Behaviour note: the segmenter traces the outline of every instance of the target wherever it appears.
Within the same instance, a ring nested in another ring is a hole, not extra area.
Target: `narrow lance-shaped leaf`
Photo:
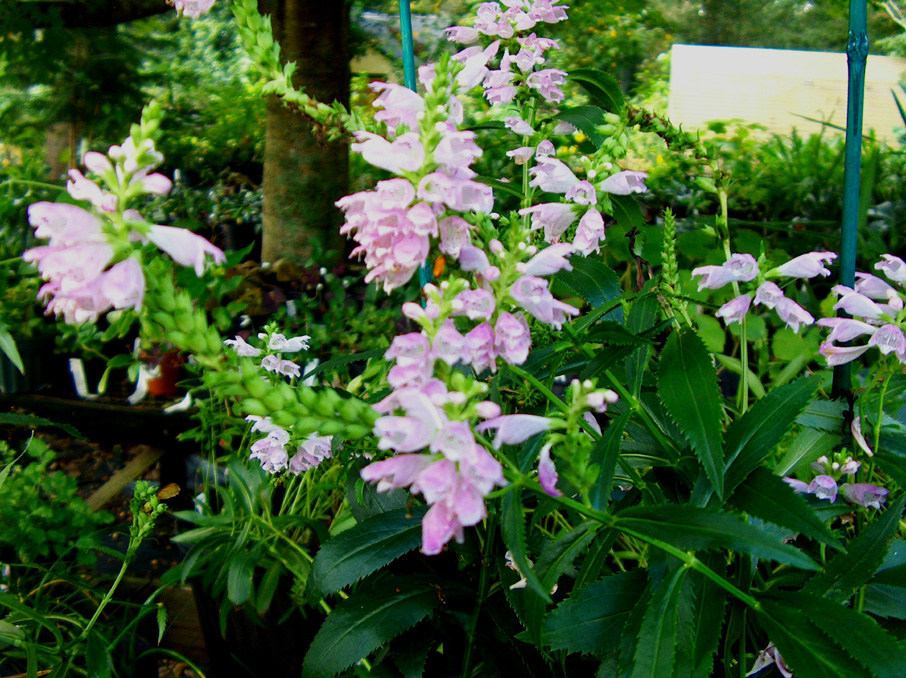
[[[743,483],[738,486],[728,501],[736,508],[766,521],[786,528],[822,542],[835,549],[842,550],[838,540],[823,522],[812,510],[807,502],[777,476],[766,469],[759,468],[749,475]]]
[[[828,563],[823,571],[814,575],[802,590],[807,593],[826,596],[839,602],[847,600],[857,588],[869,581],[883,561],[891,542],[896,534],[906,501],[906,494],[904,494],[864,529],[862,533],[848,544],[846,552],[838,554]]]
[[[629,411],[611,422],[609,426],[604,430],[600,439],[596,441],[591,454],[591,463],[597,465],[599,469],[598,479],[589,492],[589,499],[595,509],[602,510],[606,508],[610,499],[615,471],[620,453],[623,433],[629,418]]]
[[[620,113],[625,103],[625,98],[618,82],[612,75],[598,69],[590,68],[580,68],[571,70],[568,75],[569,79],[580,84],[589,94],[593,102],[605,110],[614,113]]]
[[[720,640],[726,601],[726,592],[707,577],[693,571],[684,582],[679,608],[676,664],[674,668],[674,678],[707,678],[712,675],[713,657]],[[701,560],[713,571],[721,577],[726,577],[726,558],[722,553],[712,552],[701,555]]]
[[[726,434],[725,457],[727,465],[725,490],[730,492],[757,467],[789,431],[796,419],[808,404],[819,382],[817,376],[792,382],[774,390],[754,404],[752,408],[730,426]]]
[[[661,678],[673,675],[676,652],[678,605],[683,581],[688,569],[679,567],[664,577],[655,590],[643,619],[635,653],[634,666],[630,678]]]
[[[672,333],[662,353],[658,373],[658,394],[670,415],[684,433],[702,465],[712,486],[719,496],[723,495],[724,482],[721,431],[721,397],[717,382],[716,372],[709,354],[700,338],[692,331]]]
[[[312,643],[303,663],[303,678],[330,678],[366,657],[377,648],[391,640],[427,616],[439,602],[437,591],[423,583],[400,580],[384,580],[380,586],[357,591],[329,614]]]
[[[555,650],[564,649],[571,653],[578,652],[600,656],[619,647],[620,634],[630,614],[644,591],[647,581],[644,569],[637,569],[606,577],[582,589],[575,591],[550,614],[545,623],[543,641]]]
[[[525,532],[525,524],[521,494],[519,489],[506,493],[503,502],[501,524],[501,529],[504,543],[509,551],[520,574],[525,577],[530,588],[546,602],[550,602],[550,597],[548,592],[541,583],[528,557]]]
[[[749,554],[755,557],[774,560],[808,570],[814,570],[818,567],[810,558],[791,545],[783,543],[779,538],[743,521],[733,514],[715,512],[687,505],[635,506],[618,514],[615,526],[619,530],[631,533],[642,538],[660,541],[681,549],[725,549]]]
[[[618,277],[614,271],[600,261],[584,257],[574,256],[569,259],[573,269],[569,271],[563,270],[557,273],[556,280],[562,283],[583,299],[587,301],[592,308],[596,308],[620,297],[623,292]],[[622,319],[622,313],[620,309],[615,309],[614,315]]]
[[[411,513],[404,509],[395,510],[369,518],[334,537],[322,545],[314,560],[312,573],[313,583],[320,595],[325,595],[350,585],[419,546],[421,539],[421,520],[427,509],[421,506]]]

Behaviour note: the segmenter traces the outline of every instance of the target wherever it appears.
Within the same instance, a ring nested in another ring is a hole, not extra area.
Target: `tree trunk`
[[[321,258],[325,250],[334,250],[333,259],[342,254],[343,241],[338,231],[343,218],[333,203],[348,192],[348,144],[344,142],[327,142],[318,138],[305,118],[289,110],[272,96],[267,105],[263,190],[264,194],[262,260],[272,262],[282,258],[300,263],[313,256]],[[336,99],[349,106],[349,14],[347,0],[260,0],[261,11],[271,14],[276,38],[280,42],[284,59],[298,63],[294,83],[317,99],[329,103]]]

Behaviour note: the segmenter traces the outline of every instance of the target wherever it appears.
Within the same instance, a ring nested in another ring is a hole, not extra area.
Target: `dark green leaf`
[[[107,642],[97,632],[93,631],[88,634],[86,652],[86,667],[88,674],[92,678],[107,678],[111,675],[112,667],[112,662],[107,647]]]
[[[25,374],[24,366],[15,341],[9,332],[5,327],[0,326],[0,349],[13,364],[20,373]]]
[[[165,633],[168,617],[167,610],[164,605],[161,604],[157,606],[156,619],[158,630],[158,646],[163,639],[164,631]]]
[[[366,657],[378,647],[388,642],[427,616],[439,603],[437,591],[423,583],[400,579],[392,581],[383,581],[380,586],[357,591],[333,610],[322,625],[310,647],[303,664],[303,678],[330,678]]]
[[[775,389],[754,404],[752,408],[730,426],[726,434],[725,457],[727,465],[726,478],[726,491],[731,492],[756,468],[790,430],[795,420],[807,405],[819,383],[818,376],[795,381]]]
[[[578,591],[574,590],[569,597],[553,610],[545,622],[543,642],[556,650],[563,649],[570,653],[581,653],[599,656],[616,649],[619,644],[620,634],[632,610],[644,591],[647,581],[644,569],[636,569],[606,577]]]
[[[710,579],[697,572],[692,572],[684,582],[679,611],[679,624],[677,654],[677,663],[675,669],[675,678],[707,678],[712,675],[713,659],[720,639],[726,601],[726,592]],[[723,554],[714,552],[703,555],[702,559],[706,566],[722,577],[726,577],[726,560]]]
[[[878,678],[902,678],[906,663],[906,648],[868,616],[825,598],[801,593],[785,593],[780,600],[801,611],[820,629]]]
[[[428,509],[424,507],[419,507],[410,513],[404,508],[371,517],[334,537],[321,546],[314,560],[312,575],[316,591],[323,596],[351,585],[406,553],[418,547],[421,542],[421,520]]]
[[[505,495],[502,508],[501,529],[504,543],[509,551],[520,574],[526,578],[529,587],[546,602],[550,602],[549,590],[544,588],[533,568],[528,556],[525,532],[525,523],[521,491],[517,489],[509,492]]]
[[[806,501],[776,475],[763,468],[757,468],[736,489],[728,502],[743,512],[753,515],[763,520],[791,530],[822,542],[838,550],[842,550],[838,540],[821,519],[816,516]]]
[[[562,575],[595,537],[599,524],[588,520],[548,544],[539,557],[534,569],[546,591],[553,590]],[[541,645],[542,626],[547,600],[535,595],[528,595],[524,607],[524,619],[531,638],[536,645]]]
[[[629,678],[634,666],[634,658],[643,621],[653,594],[654,583],[649,581],[626,620],[620,639],[619,660],[618,666],[619,670],[617,674],[621,678]]]
[[[784,661],[793,671],[797,678],[852,678],[865,675],[865,670],[851,657],[822,632],[799,609],[771,600],[762,600],[756,612],[757,619],[783,657]]]
[[[513,184],[508,183],[486,176],[479,176],[475,178],[478,182],[480,182],[491,187],[496,191],[500,191],[511,195],[521,199],[523,196],[521,188]]]
[[[569,72],[568,79],[579,83],[589,94],[592,102],[606,111],[613,113],[620,113],[625,103],[625,99],[621,87],[615,78],[610,74],[600,70],[591,68],[579,68]]]
[[[81,440],[85,440],[84,436],[79,433],[78,430],[71,426],[54,422],[38,416],[13,413],[0,413],[0,425],[5,425],[35,427],[55,427],[61,429],[69,435],[77,438]]]
[[[229,599],[234,605],[242,605],[249,597],[252,587],[256,556],[251,552],[240,552],[233,556],[228,565],[227,582],[227,591]]]
[[[847,406],[843,401],[818,401],[813,402],[797,417],[796,422],[804,427],[833,432],[840,432],[843,422],[843,415]]]
[[[562,109],[553,119],[568,122],[585,134],[596,147],[600,147],[603,142],[607,138],[598,131],[598,127],[605,123],[604,116],[606,112],[597,106],[583,105],[574,107]]]
[[[613,216],[617,223],[628,231],[633,228],[640,229],[644,227],[645,223],[644,214],[637,200],[631,195],[615,195],[611,194],[610,198],[613,208]]]
[[[833,600],[841,602],[849,599],[855,590],[870,580],[880,566],[897,531],[906,501],[906,494],[904,494],[863,530],[861,534],[848,544],[846,552],[836,555],[826,566],[824,570],[814,575],[803,589],[804,592],[828,597]]]
[[[0,647],[1,647],[12,642],[18,642],[24,640],[26,636],[23,630],[7,621],[0,620]]]
[[[589,498],[594,508],[600,510],[605,510],[610,500],[615,470],[620,453],[623,433],[631,413],[627,412],[612,421],[595,443],[591,453],[591,463],[597,465],[599,469],[599,474],[596,482],[589,491]]]
[[[406,508],[409,494],[404,490],[396,490],[381,493],[377,492],[375,483],[365,483],[360,476],[360,471],[368,462],[364,460],[357,460],[350,465],[347,481],[346,498],[355,519],[360,522],[382,513]]]
[[[867,585],[863,610],[879,617],[892,618],[906,620],[906,588],[882,584],[872,584]]]
[[[612,321],[602,321],[593,327],[585,338],[587,342],[601,343],[609,345],[628,346],[649,346],[654,343],[651,339],[637,335],[622,325]]]
[[[779,538],[741,520],[733,514],[714,512],[687,505],[662,505],[658,506],[640,506],[627,509],[617,515],[616,528],[631,533],[648,541],[657,540],[681,549],[726,549],[748,554],[760,558],[771,559],[808,570],[814,570],[818,567],[811,559],[791,545],[785,544]]]
[[[633,352],[632,347],[622,347],[615,349],[608,349],[599,351],[587,364],[587,365],[580,375],[582,379],[595,379],[601,374],[618,364]]]
[[[395,664],[404,678],[423,678],[427,657],[432,648],[433,640],[433,629],[417,626],[394,640],[391,651],[391,655]]]
[[[673,675],[676,653],[678,607],[683,580],[688,570],[682,567],[678,567],[662,579],[654,591],[643,620],[637,644],[631,678],[661,678]]]
[[[879,466],[902,487],[906,487],[906,436],[901,433],[889,431],[882,428],[878,449],[875,453],[875,459]]]
[[[662,353],[658,373],[658,394],[669,414],[683,432],[700,460],[709,480],[719,496],[723,496],[724,483],[721,432],[721,418],[722,400],[718,386],[716,372],[711,357],[700,338],[692,331],[679,331],[673,333],[668,340]]]
[[[578,589],[586,587],[599,578],[602,572],[611,572],[606,564],[614,543],[619,536],[619,532],[611,528],[607,528],[601,532],[599,536],[592,545],[582,562],[582,566],[577,576],[573,591],[574,594]]]
[[[286,573],[285,565],[279,560],[275,560],[273,564],[267,569],[258,587],[255,600],[255,608],[259,615],[264,615],[267,611],[275,594],[282,575]]]
[[[381,357],[384,353],[386,349],[375,349],[355,354],[343,355],[332,359],[318,365],[304,374],[300,379],[300,383],[308,378],[337,368],[355,362],[364,362],[372,358]]]
[[[796,436],[781,460],[773,470],[778,476],[787,476],[801,465],[813,462],[822,455],[827,453],[840,444],[840,436],[836,434],[811,428],[803,428]]]
[[[628,316],[626,324],[627,329],[636,335],[650,329],[656,323],[659,306],[657,298],[654,294],[649,293],[636,299]],[[625,362],[630,391],[634,396],[638,397],[640,393],[645,370],[650,353],[648,346],[639,346]],[[653,280],[646,283],[645,289],[648,290],[653,284]]]
[[[582,257],[571,257],[570,261],[573,267],[571,271],[562,270],[556,275],[556,280],[564,284],[577,295],[589,303],[592,308],[596,308],[606,303],[619,298],[622,293],[618,277],[614,271],[598,260]]]

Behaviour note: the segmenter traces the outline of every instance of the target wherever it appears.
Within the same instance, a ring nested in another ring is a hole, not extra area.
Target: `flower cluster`
[[[317,467],[323,460],[331,458],[333,437],[313,434],[296,444],[296,451],[290,459],[287,447],[291,446],[292,432],[273,423],[269,417],[249,415],[245,419],[253,423],[252,431],[267,434],[251,445],[250,459],[258,460],[264,470],[273,474],[284,471],[297,475]]]
[[[884,356],[894,354],[901,364],[906,364],[906,339],[903,329],[906,318],[904,307],[906,298],[900,290],[906,283],[906,262],[895,256],[886,253],[874,267],[897,287],[869,273],[857,272],[854,288],[838,285],[832,288],[832,292],[838,299],[833,308],[850,314],[850,318],[839,317],[818,319],[818,325],[831,328],[831,332],[820,348],[820,352],[826,359],[829,366],[841,365],[856,359],[871,348],[876,347]],[[834,342],[848,342],[867,335],[868,341],[863,344],[840,346]]]
[[[224,260],[224,253],[201,237],[185,229],[149,224],[134,210],[128,208],[129,201],[144,194],[165,195],[173,185],[164,175],[150,172],[163,160],[147,134],[136,139],[131,136],[120,146],[112,146],[106,156],[96,152],[86,152],[83,161],[87,169],[100,183],[86,177],[78,170],[70,170],[67,191],[73,199],[90,203],[90,210],[73,204],[41,202],[29,206],[28,217],[37,237],[50,239],[48,244],[27,250],[22,257],[27,261],[34,262],[46,282],[39,291],[39,299],[47,299],[47,312],[62,315],[66,323],[95,322],[101,314],[113,309],[141,309],[145,291],[141,246],[150,242],[166,253],[178,264],[193,267],[199,276],[203,273],[208,254],[218,263]],[[156,108],[152,104],[144,113],[142,130],[153,127]]]
[[[800,326],[813,324],[816,320],[804,308],[784,295],[783,290],[771,279],[782,278],[808,279],[818,276],[829,276],[831,271],[824,265],[837,258],[835,252],[808,252],[762,274],[758,262],[754,257],[748,254],[734,254],[721,266],[703,266],[692,270],[692,276],[700,278],[698,289],[718,289],[733,283],[753,283],[750,287],[755,290],[743,293],[723,305],[715,314],[727,324],[740,323],[753,305],[773,309],[788,327],[798,333]]]

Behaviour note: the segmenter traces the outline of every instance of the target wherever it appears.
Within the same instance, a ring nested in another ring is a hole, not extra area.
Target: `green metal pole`
[[[867,29],[867,0],[850,0],[849,27],[849,36],[847,48],[848,70],[848,88],[844,175],[843,213],[841,235],[839,281],[843,285],[853,288],[855,280],[855,266],[857,249],[860,196],[860,184],[863,110],[865,74],[869,45]],[[851,364],[844,364],[834,368],[833,392],[836,397],[848,394],[851,388]]]
[[[414,56],[414,43],[411,16],[410,4],[409,0],[399,0],[400,23],[401,29],[403,62],[405,83],[406,87],[414,91],[416,90],[416,76]]]

